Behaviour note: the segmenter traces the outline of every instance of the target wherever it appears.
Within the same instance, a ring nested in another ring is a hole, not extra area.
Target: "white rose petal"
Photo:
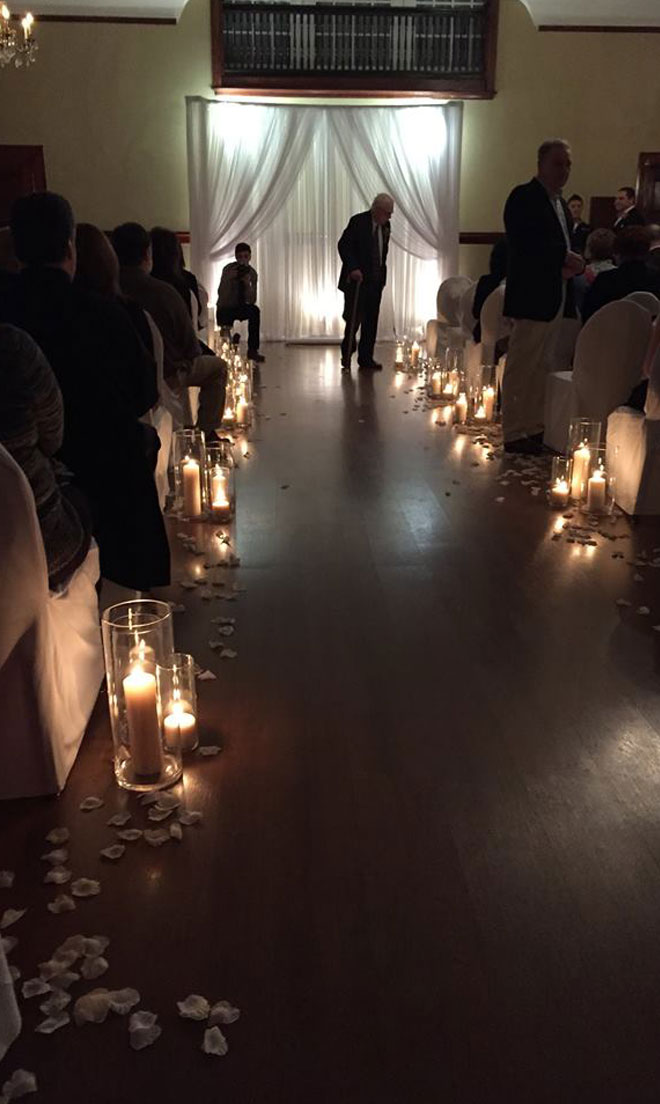
[[[132,819],[132,815],[128,812],[120,812],[113,816],[106,822],[108,826],[115,827],[123,827]]]
[[[96,796],[89,796],[82,801],[79,807],[80,811],[92,811],[104,806],[104,801]]]
[[[84,939],[83,950],[84,957],[96,957],[103,954],[110,945],[110,941],[109,937],[101,935],[98,935]]]
[[[209,1026],[212,1027],[218,1024],[227,1025],[234,1023],[240,1018],[240,1010],[236,1007],[232,1006],[229,1002],[224,1000],[216,1003],[211,1009],[209,1017]]]
[[[69,841],[70,837],[70,833],[68,829],[64,827],[56,828],[50,831],[46,837],[47,842],[57,845],[63,844]]]
[[[169,831],[162,829],[157,829],[153,830],[145,830],[144,837],[147,843],[151,846],[158,847],[170,840],[170,836]]]
[[[14,872],[7,870],[0,870],[0,888],[12,888],[14,881]]]
[[[67,957],[71,954],[75,954],[76,958],[82,957],[85,952],[85,937],[80,934],[76,934],[68,937],[56,950],[51,957],[56,960],[63,957]]]
[[[1,946],[5,954],[9,954],[18,944],[18,939],[13,936],[5,936],[0,939]]]
[[[35,1027],[35,1031],[44,1034],[51,1034],[55,1031],[71,1022],[70,1016],[66,1011],[62,1011],[47,1018]]]
[[[61,885],[70,881],[72,875],[70,870],[60,866],[56,866],[48,870],[43,880],[45,884],[52,884]]]
[[[2,1090],[3,1096],[8,1100],[18,1099],[23,1096],[28,1094],[37,1092],[37,1081],[35,1075],[27,1070],[19,1069],[14,1072],[9,1080],[4,1083]]]
[[[61,1012],[70,1002],[72,998],[70,994],[63,990],[58,990],[50,995],[39,1007],[42,1013],[46,1016],[51,1016],[58,1012]]]
[[[110,1010],[111,1002],[109,990],[103,989],[96,989],[85,994],[76,1001],[73,1012],[75,1022],[78,1027],[88,1023],[104,1023]]]
[[[228,1044],[226,1038],[216,1025],[204,1031],[202,1049],[207,1055],[214,1056],[225,1056],[228,1052]]]
[[[111,991],[109,995],[110,1009],[115,1013],[119,1015],[127,1015],[132,1008],[141,1001],[140,995],[137,990],[130,988],[126,988],[121,990]]]
[[[175,794],[161,794],[158,799],[156,805],[158,809],[167,810],[173,810],[177,808],[181,805],[181,800]]]
[[[41,860],[48,863],[52,866],[64,866],[68,860],[69,854],[68,850],[63,848],[51,851],[42,855]]]
[[[41,977],[27,980],[23,983],[21,992],[24,999],[30,999],[36,996],[42,996],[51,993],[51,986]]]
[[[181,810],[178,814],[178,821],[185,826],[191,826],[200,822],[202,818],[201,812],[195,811]]]
[[[181,841],[183,837],[183,834],[181,824],[177,820],[169,825],[169,831],[171,838]]]
[[[28,909],[6,909],[0,919],[0,931],[4,930],[15,923],[25,915]]]
[[[206,1020],[211,1009],[207,999],[197,994],[191,994],[183,1001],[177,1002],[177,1007],[181,1017],[197,1020]]]
[[[100,883],[95,880],[84,878],[80,878],[71,885],[71,891],[74,896],[82,898],[98,895],[101,890]]]
[[[222,751],[221,747],[213,745],[207,745],[201,746],[197,749],[199,755],[203,757],[212,757],[217,755]]]
[[[76,907],[75,901],[69,896],[65,894],[60,894],[51,902],[47,903],[47,908],[51,913],[56,914],[74,910]]]
[[[51,978],[51,987],[59,989],[68,989],[75,983],[80,980],[80,974],[72,971],[68,971]]]
[[[138,829],[125,829],[117,832],[117,837],[122,840],[129,842],[133,842],[141,838],[143,834],[142,830]]]
[[[157,806],[152,806],[148,812],[148,820],[152,822],[161,822],[168,818],[175,811],[171,808],[162,809]]]
[[[124,845],[120,844],[115,844],[101,850],[100,853],[101,857],[113,861],[119,860],[124,854],[126,849]]]

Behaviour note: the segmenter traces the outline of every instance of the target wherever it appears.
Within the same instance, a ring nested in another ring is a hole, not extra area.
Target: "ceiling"
[[[145,21],[178,21],[188,0],[32,0],[33,5],[32,10],[35,17],[79,19],[83,20],[94,19],[120,20],[127,19]],[[24,4],[28,6],[28,0],[23,0]]]
[[[625,27],[660,27],[660,0],[523,0],[537,26],[548,26],[557,25],[564,26]]]

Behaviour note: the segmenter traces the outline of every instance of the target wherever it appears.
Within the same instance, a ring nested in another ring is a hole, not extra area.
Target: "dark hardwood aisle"
[[[225,745],[217,758],[192,758],[181,790],[189,807],[204,812],[203,823],[159,849],[133,843],[116,866],[97,857],[114,836],[107,817],[127,806],[137,827],[148,826],[145,812],[112,781],[107,705],[103,696],[63,797],[0,806],[0,867],[16,870],[15,887],[0,891],[0,909],[30,906],[27,915],[6,932],[20,939],[10,957],[27,979],[70,933],[109,935],[108,974],[73,987],[74,998],[88,988],[134,986],[164,1027],[160,1041],[138,1054],[129,1049],[125,1019],[35,1036],[39,999],[22,1001],[24,1032],[0,1067],[0,1084],[19,1065],[36,1072],[44,1104],[182,1104],[491,1104],[643,1104],[660,1100],[660,706],[657,671],[660,571],[629,567],[630,554],[660,546],[660,525],[612,528],[633,538],[591,547],[550,540],[558,517],[520,481],[495,482],[504,465],[449,428],[437,428],[390,372],[342,381],[337,350],[270,347],[248,458],[238,474],[237,581],[247,589],[228,605],[175,586],[171,597],[187,606],[175,621],[177,643],[219,676],[198,686],[206,742]],[[102,894],[57,917],[45,909],[59,887],[43,886],[45,834],[59,824],[70,826],[73,875],[101,878]],[[232,1000],[243,1013],[227,1030],[228,1057],[208,1058],[200,1050],[204,1025],[179,1019],[175,1003],[190,993]],[[187,527],[215,555],[214,527],[172,526],[177,579],[201,571],[204,559],[185,552],[173,534]],[[235,615],[234,661],[210,651],[211,617]],[[90,793],[105,798],[103,809],[83,814],[77,806]]]

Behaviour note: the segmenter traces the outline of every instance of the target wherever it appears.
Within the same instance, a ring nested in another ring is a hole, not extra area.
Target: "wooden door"
[[[46,189],[45,167],[42,146],[30,146],[0,145],[0,226],[7,226],[12,204],[17,197]]]
[[[644,152],[639,155],[637,190],[637,203],[645,218],[648,223],[660,223],[660,152]]]

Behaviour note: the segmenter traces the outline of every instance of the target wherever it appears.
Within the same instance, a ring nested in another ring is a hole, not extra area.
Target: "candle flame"
[[[10,12],[7,6],[3,4],[0,10],[1,15],[4,20],[9,20],[10,16]]]

